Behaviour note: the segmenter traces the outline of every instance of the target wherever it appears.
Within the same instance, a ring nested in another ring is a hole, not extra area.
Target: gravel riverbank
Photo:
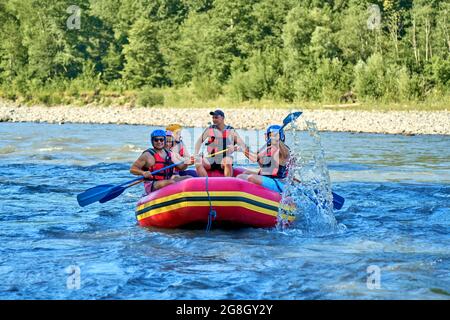
[[[146,108],[114,107],[85,106],[81,107],[69,106],[59,106],[55,107],[35,106],[30,107],[0,102],[0,122],[36,122],[65,123],[138,124],[160,126],[176,122],[188,127],[205,127],[211,119],[208,108],[164,108],[160,107]],[[399,134],[437,134],[450,135],[450,111],[391,111],[387,112],[342,110],[305,110],[301,119],[315,122],[320,131],[336,131]],[[244,129],[263,129],[272,124],[280,123],[290,111],[286,109],[256,109],[224,108],[227,123],[237,128]],[[305,129],[305,121],[297,121],[301,129]],[[211,106],[211,110],[217,109]]]

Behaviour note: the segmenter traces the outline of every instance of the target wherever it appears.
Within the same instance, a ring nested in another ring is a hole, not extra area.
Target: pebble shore
[[[145,108],[86,106],[81,107],[69,106],[58,106],[54,107],[17,105],[0,102],[0,122],[37,122],[60,123],[135,124],[157,126],[164,126],[170,123],[179,123],[186,127],[205,127],[211,120],[209,109],[201,108],[173,108],[159,107]],[[433,134],[450,135],[450,111],[391,111],[387,112],[342,110],[304,110],[303,114],[301,119],[315,122],[319,131],[356,132],[412,135],[417,134]],[[272,124],[280,123],[291,110],[285,109],[254,109],[224,108],[227,123],[238,129],[263,129]],[[298,121],[299,129],[306,129],[305,121]]]

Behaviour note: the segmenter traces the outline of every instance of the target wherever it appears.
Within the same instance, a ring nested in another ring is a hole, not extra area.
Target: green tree
[[[8,10],[3,3],[0,3],[0,32],[3,38],[0,44],[0,82],[11,82],[21,71],[22,73],[27,61],[27,49],[23,44],[23,39],[20,30],[20,21],[13,15]]]
[[[354,68],[355,74],[355,79],[354,84],[356,93],[360,98],[368,100],[377,100],[383,97],[388,86],[386,74],[386,66],[382,56],[380,53],[374,53],[366,62],[360,61],[358,63]]]
[[[164,72],[164,63],[157,39],[157,29],[154,23],[146,18],[140,18],[135,22],[130,31],[129,40],[129,44],[124,46],[125,64],[123,74],[124,79],[129,83],[130,87],[134,88],[141,87],[145,85],[152,86],[163,86],[166,82],[166,78]]]
[[[229,84],[231,94],[235,100],[242,101],[252,99],[260,99],[264,97],[273,98],[276,94],[276,87],[278,79],[283,75],[283,63],[281,50],[277,49],[268,49],[265,51],[256,51],[248,60],[248,65],[247,70],[234,72]]]

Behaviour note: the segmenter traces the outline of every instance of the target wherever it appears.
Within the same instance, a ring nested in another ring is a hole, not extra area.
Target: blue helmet
[[[151,139],[152,141],[154,137],[163,137],[165,142],[166,138],[166,131],[159,129],[154,130],[151,134]]]
[[[285,135],[283,130],[281,126],[279,125],[272,125],[268,127],[266,131],[267,139],[270,137],[270,133],[273,132],[279,133],[280,135],[280,139],[283,143],[285,140]]]

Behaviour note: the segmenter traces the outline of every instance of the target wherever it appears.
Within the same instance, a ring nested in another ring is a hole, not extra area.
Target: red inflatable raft
[[[281,198],[280,194],[249,182],[231,177],[223,177],[219,171],[213,171],[208,178],[197,178],[187,179],[154,192],[140,199],[136,209],[136,217],[140,225],[146,227],[174,228],[195,227],[203,228],[207,226],[211,206],[216,212],[216,216],[212,221],[212,227],[251,227],[264,228],[273,227],[277,224],[278,208]],[[234,175],[241,173],[245,169],[239,168],[234,168]],[[293,217],[288,217],[291,222]]]

